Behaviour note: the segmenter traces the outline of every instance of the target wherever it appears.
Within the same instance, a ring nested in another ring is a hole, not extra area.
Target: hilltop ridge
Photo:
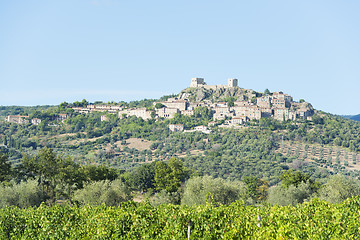
[[[172,98],[160,103],[167,108],[178,108],[180,103],[184,104],[180,110],[183,110],[182,114],[191,114],[190,111],[199,106],[206,106],[214,113],[214,120],[223,120],[235,118],[241,118],[243,123],[249,120],[257,119],[258,120],[264,117],[272,117],[280,121],[302,119],[311,120],[311,117],[314,113],[314,109],[311,104],[303,100],[295,102],[291,96],[280,91],[271,93],[267,88],[264,93],[253,91],[255,90],[240,88],[238,85],[238,80],[234,78],[230,78],[227,85],[207,85],[203,78],[193,78],[190,83],[190,87],[183,90],[179,93],[178,98]]]

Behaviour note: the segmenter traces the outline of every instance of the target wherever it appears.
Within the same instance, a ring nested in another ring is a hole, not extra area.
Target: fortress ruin
[[[207,85],[203,78],[192,78],[191,80],[190,87],[193,88],[202,87],[206,89],[212,89],[225,88],[238,87],[238,79],[234,78],[232,78],[228,79],[228,84],[226,85]]]

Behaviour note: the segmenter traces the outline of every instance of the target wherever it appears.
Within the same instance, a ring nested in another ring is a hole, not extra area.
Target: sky
[[[294,100],[304,99],[312,104],[316,109],[340,115],[360,114],[360,98],[358,93],[360,89],[360,1],[308,0],[295,1],[283,0],[261,0],[253,1],[231,0],[184,0],[180,1],[114,0],[0,0],[0,105],[56,105],[62,102],[80,101],[85,98],[89,101],[128,101],[149,98],[159,98],[164,95],[178,93],[189,85],[192,77],[202,77],[209,85],[226,84],[228,78],[237,78],[241,87],[262,92],[267,88],[271,91],[282,91],[293,96]]]

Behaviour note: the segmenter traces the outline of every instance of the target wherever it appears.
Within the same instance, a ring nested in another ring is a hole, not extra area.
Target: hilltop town
[[[208,107],[212,112],[214,121],[226,120],[230,124],[243,124],[250,120],[258,120],[264,117],[271,117],[277,120],[281,121],[301,119],[311,120],[311,116],[315,113],[313,107],[305,101],[295,102],[291,96],[282,92],[265,93],[263,94],[253,91],[239,88],[237,79],[228,79],[228,85],[207,85],[203,78],[193,78],[190,83],[190,87],[182,91],[178,97],[170,98],[165,101],[154,103],[155,110],[150,110],[146,108],[139,108],[121,109],[118,113],[120,118],[124,116],[136,116],[145,119],[149,119],[154,117],[161,118],[173,118],[175,114],[190,115],[194,115],[194,109],[198,107]],[[223,101],[209,100],[205,98],[208,95],[216,94],[220,95],[225,92]],[[199,96],[193,97],[197,93],[204,96],[199,99]],[[230,101],[224,101],[225,97],[230,97]]]
[[[232,78],[228,80],[227,85],[207,85],[203,78],[192,78],[189,88],[184,89],[177,97],[169,98],[165,101],[153,102],[153,108],[124,108],[123,106],[111,105],[97,105],[91,104],[84,107],[75,107],[71,108],[76,112],[85,113],[96,111],[118,114],[119,119],[128,116],[133,116],[140,117],[144,119],[161,118],[172,118],[177,114],[187,115],[190,116],[194,114],[194,109],[198,107],[206,107],[213,113],[213,121],[220,121],[224,120],[226,124],[233,125],[240,125],[254,119],[258,120],[264,117],[270,117],[280,121],[303,119],[310,120],[315,111],[310,104],[302,100],[295,102],[291,96],[282,92],[271,92],[267,90],[263,93],[259,93],[252,90],[240,88],[238,85],[238,79]],[[19,124],[28,122],[28,116],[7,116],[5,120],[9,122],[19,123]],[[38,125],[41,121],[41,119],[31,119],[31,124]],[[66,114],[59,114],[58,120],[62,121],[67,118]],[[102,122],[107,120],[105,115],[101,117]]]

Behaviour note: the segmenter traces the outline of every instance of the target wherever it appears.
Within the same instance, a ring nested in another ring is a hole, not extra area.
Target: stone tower
[[[237,87],[238,85],[238,79],[233,78],[229,78],[231,79],[228,79],[228,87]]]
[[[195,88],[199,86],[200,85],[205,85],[204,79],[202,78],[192,78],[191,81],[190,87],[195,87]]]

